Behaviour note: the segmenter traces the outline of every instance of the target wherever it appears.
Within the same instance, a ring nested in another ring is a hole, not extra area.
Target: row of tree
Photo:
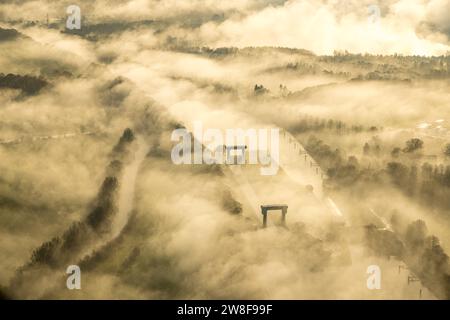
[[[27,75],[24,76],[20,75],[9,74],[5,75],[1,73],[0,76],[0,88],[4,88],[19,89],[26,94],[31,95],[36,94],[43,88],[48,85],[47,81],[45,79]]]
[[[375,126],[366,127],[362,125],[349,125],[342,121],[338,120],[328,119],[324,119],[313,117],[305,117],[300,119],[288,128],[290,132],[296,133],[317,132],[328,131],[332,131],[338,134],[350,133],[371,132],[376,132],[380,129]]]
[[[372,184],[372,187],[382,188],[388,184],[393,185],[410,197],[430,207],[440,207],[446,210],[450,209],[450,166],[434,165],[425,162],[419,167],[399,161],[390,161],[381,166],[375,168],[365,165],[360,165],[358,159],[353,156],[345,158],[339,149],[331,147],[316,137],[310,137],[305,145],[306,149],[319,163],[326,171],[329,178],[324,187],[330,186],[355,190],[356,186]],[[381,230],[372,225],[367,226],[366,231],[367,245],[377,254],[388,256],[397,256],[407,263],[412,272],[439,298],[450,299],[450,276],[449,257],[444,251],[437,236],[429,235],[424,221],[420,220],[407,224],[398,213],[394,213],[390,221],[393,231]],[[407,154],[412,153],[423,148],[423,142],[419,139],[409,139],[401,151]],[[370,153],[373,148],[366,148],[366,154]]]
[[[428,235],[428,231],[425,222],[421,220],[417,220],[411,223],[404,229],[398,214],[394,214],[391,219],[391,224],[395,232],[403,240],[405,247],[403,255],[404,260],[408,262],[413,270],[423,283],[428,287],[441,299],[450,299],[450,274],[449,257],[445,252],[441,245],[439,240],[436,236]]]
[[[327,186],[338,188],[354,187],[357,182],[366,183],[371,183],[379,186],[388,183],[398,188],[408,196],[413,198],[426,206],[446,209],[450,209],[450,165],[433,165],[427,162],[423,163],[420,167],[410,163],[406,158],[404,162],[398,159],[394,161],[389,161],[380,166],[361,165],[356,157],[352,156],[346,158],[338,148],[333,148],[316,137],[311,136],[308,140],[305,146],[306,150],[315,158],[326,172],[328,177]],[[423,144],[419,139],[412,139],[407,141],[406,146],[402,151],[408,153],[422,148]]]

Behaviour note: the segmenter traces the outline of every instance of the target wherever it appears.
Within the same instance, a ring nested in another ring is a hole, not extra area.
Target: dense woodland
[[[423,159],[420,151],[426,147],[420,138],[412,138],[404,142],[404,147],[397,147],[390,152],[384,149],[378,144],[364,143],[360,156],[344,156],[346,150],[341,150],[328,144],[316,137],[325,129],[336,130],[336,127],[324,125],[331,122],[322,122],[314,120],[315,125],[298,125],[302,128],[301,132],[309,132],[305,129],[316,131],[315,135],[310,135],[305,144],[305,148],[319,163],[326,170],[327,178],[324,185],[327,190],[332,193],[337,190],[361,197],[368,190],[382,190],[386,185],[399,189],[406,197],[429,210],[434,209],[446,219],[450,219],[450,165],[444,163],[448,159],[450,146],[448,144],[443,148],[443,152],[440,156],[442,164],[432,164]],[[441,246],[438,237],[429,234],[425,222],[421,220],[408,223],[401,218],[394,210],[390,220],[393,231],[381,230],[372,225],[367,226],[366,230],[367,244],[375,253],[385,256],[396,256],[401,258],[416,275],[440,297],[446,299],[450,298],[450,270],[449,257]],[[339,125],[340,130],[344,125]],[[345,132],[351,134],[351,130]]]
[[[17,89],[21,90],[24,94],[31,95],[37,94],[43,88],[48,85],[48,82],[44,79],[40,77],[36,77],[27,75],[19,75],[9,74],[5,75],[2,73],[0,73],[0,89],[2,88]]]

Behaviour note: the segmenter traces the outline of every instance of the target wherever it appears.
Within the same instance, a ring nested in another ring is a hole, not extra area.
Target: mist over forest
[[[301,0],[199,0],[98,0],[94,1],[2,0],[0,12],[0,299],[450,299],[450,2],[446,0],[378,0],[379,17],[368,9],[373,1]],[[170,156],[176,143],[170,139],[175,129],[191,130],[200,121],[205,129],[280,129],[280,165],[276,175],[260,175],[260,165],[198,164],[175,165]],[[66,268],[71,265],[80,266],[82,290],[68,290]],[[379,266],[382,273],[381,288],[372,291],[367,287],[368,266]],[[67,29],[67,6],[81,7],[81,28]],[[260,206],[288,205],[285,224],[277,211],[270,211],[265,228]]]

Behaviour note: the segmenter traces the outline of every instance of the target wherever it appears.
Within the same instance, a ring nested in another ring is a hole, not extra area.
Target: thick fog
[[[441,299],[450,297],[448,280],[450,159],[449,2],[444,0],[412,1],[379,1],[375,9],[370,1],[275,1],[119,0],[80,1],[82,29],[66,30],[67,8],[73,1],[5,1],[0,4],[0,271],[0,294],[10,298],[99,299]],[[280,168],[275,176],[261,176],[260,165],[175,165],[171,159],[173,129],[191,128],[199,120],[205,129],[282,129]],[[288,204],[286,226],[280,226],[280,213],[270,212],[267,228],[262,228],[261,205]],[[67,290],[67,266],[80,266],[82,290]],[[377,264],[382,272],[381,290],[369,290],[367,268]],[[421,279],[410,285],[408,275]]]

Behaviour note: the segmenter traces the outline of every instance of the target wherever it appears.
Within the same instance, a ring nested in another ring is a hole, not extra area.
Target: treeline
[[[27,284],[24,280],[29,274],[44,267],[51,268],[60,268],[67,265],[75,260],[80,259],[85,254],[87,249],[105,239],[108,234],[112,231],[113,220],[118,211],[119,191],[120,178],[122,174],[123,167],[122,163],[126,160],[127,155],[131,157],[130,149],[134,140],[134,134],[130,129],[126,129],[117,144],[114,148],[112,154],[113,158],[106,170],[106,176],[91,209],[85,218],[80,221],[72,223],[70,226],[62,235],[53,237],[51,240],[45,242],[33,251],[30,259],[27,264],[19,268],[10,285],[15,290],[27,290]]]
[[[373,224],[366,226],[365,235],[366,243],[376,255],[389,257],[394,256],[405,262],[411,272],[409,276],[415,280],[414,275],[440,299],[450,299],[450,277],[449,258],[442,247],[438,238],[432,235],[428,235],[428,231],[425,222],[421,220],[417,220],[409,224],[402,221],[398,213],[394,213],[391,218],[392,231],[384,229],[379,229]]]
[[[0,286],[0,300],[9,300],[10,298],[8,294],[6,293],[6,289],[4,287]]]
[[[346,158],[338,148],[333,148],[316,137],[311,136],[305,145],[306,150],[310,153],[327,172],[328,180],[324,186],[330,188],[351,188],[368,185],[381,188],[387,184],[393,185],[411,198],[420,202],[430,208],[437,207],[446,210],[450,209],[450,166],[434,165],[425,162],[420,166],[406,164],[399,161],[389,161],[376,169],[366,165],[361,165],[356,157],[352,156]],[[379,229],[372,225],[366,226],[366,237],[367,245],[377,254],[385,256],[397,256],[407,263],[409,268],[420,280],[424,285],[432,290],[439,298],[450,299],[450,276],[449,257],[444,251],[437,236],[428,235],[425,223],[420,220],[407,224],[395,211],[390,220],[393,232],[385,229]],[[401,152],[410,153],[422,148],[423,143],[418,139],[409,139]]]
[[[391,183],[408,196],[431,208],[438,208],[446,210],[450,209],[450,166],[438,165],[432,165],[428,163],[424,163],[419,168],[414,165],[407,165],[397,161],[392,162],[388,162],[386,166],[386,171],[389,176]]]
[[[381,66],[385,66],[392,65],[393,62],[398,62],[403,65],[413,66],[415,68],[442,68],[448,70],[448,65],[450,62],[450,55],[432,56],[428,57],[422,56],[414,56],[397,54],[389,55],[383,55],[379,54],[375,55],[371,54],[353,54],[346,51],[343,52],[335,51],[334,55],[322,56],[319,57],[319,61],[330,63],[349,62],[358,63],[363,65],[367,65],[370,63],[377,63]]]
[[[312,157],[316,159],[322,168],[326,172],[328,177],[327,186],[332,188],[341,187],[346,187],[351,186],[363,177],[365,173],[360,167],[359,163],[356,157],[352,156],[346,159],[341,151],[337,148],[333,148],[314,136],[310,136],[305,145],[305,148]]]
[[[27,75],[24,76],[11,74],[4,75],[3,73],[0,73],[0,88],[20,89],[24,93],[28,95],[33,95],[38,93],[43,88],[48,85],[48,82],[44,79],[40,77],[36,77]]]
[[[236,200],[235,199],[232,194],[230,190],[225,190],[222,195],[222,208],[226,211],[232,214],[237,215],[242,213],[242,204]]]
[[[20,37],[21,35],[17,30],[13,29],[5,29],[0,27],[0,42],[3,41],[7,41],[14,40]]]
[[[297,121],[292,125],[288,127],[289,131],[297,134],[309,132],[314,131],[332,131],[338,134],[356,133],[365,132],[376,132],[380,129],[378,127],[374,126],[367,127],[362,125],[349,125],[339,120],[327,119],[323,119],[312,117],[306,117]]]
[[[352,80],[409,80],[415,78],[424,78],[437,79],[448,78],[450,75],[450,56],[446,55],[429,57],[417,56],[404,56],[395,54],[389,56],[364,54],[353,54],[346,52],[335,52],[333,56],[322,56],[318,57],[318,62],[329,64],[333,66],[337,64],[345,64],[360,70],[359,75]]]
[[[428,235],[428,231],[425,222],[421,220],[414,221],[404,228],[398,215],[394,214],[391,219],[391,225],[398,236],[403,240],[405,249],[403,256],[404,261],[409,265],[411,270],[419,277],[423,284],[432,290],[436,294],[438,298],[445,299],[450,299],[450,277],[449,258],[442,247],[438,238],[432,235]]]
[[[357,182],[366,183],[383,184],[388,183],[396,187],[406,195],[414,199],[427,206],[445,209],[450,209],[450,165],[433,165],[427,162],[418,167],[414,164],[407,164],[399,160],[387,162],[381,166],[377,167],[372,167],[366,164],[362,165],[356,157],[352,156],[346,158],[338,148],[333,148],[314,136],[311,136],[305,145],[306,150],[318,161],[321,166],[327,173],[328,179],[326,186],[332,188],[338,188],[353,187]],[[412,139],[407,142],[404,152],[411,152],[421,147],[421,143],[416,139]]]
[[[248,57],[259,56],[263,53],[283,53],[291,55],[300,55],[310,57],[317,57],[313,52],[304,49],[284,47],[246,47],[242,48],[234,47],[218,47],[216,48],[204,46],[199,46],[196,44],[184,39],[171,36],[167,36],[163,44],[163,48],[178,51],[195,54],[204,55],[211,58],[232,57],[238,56]]]

